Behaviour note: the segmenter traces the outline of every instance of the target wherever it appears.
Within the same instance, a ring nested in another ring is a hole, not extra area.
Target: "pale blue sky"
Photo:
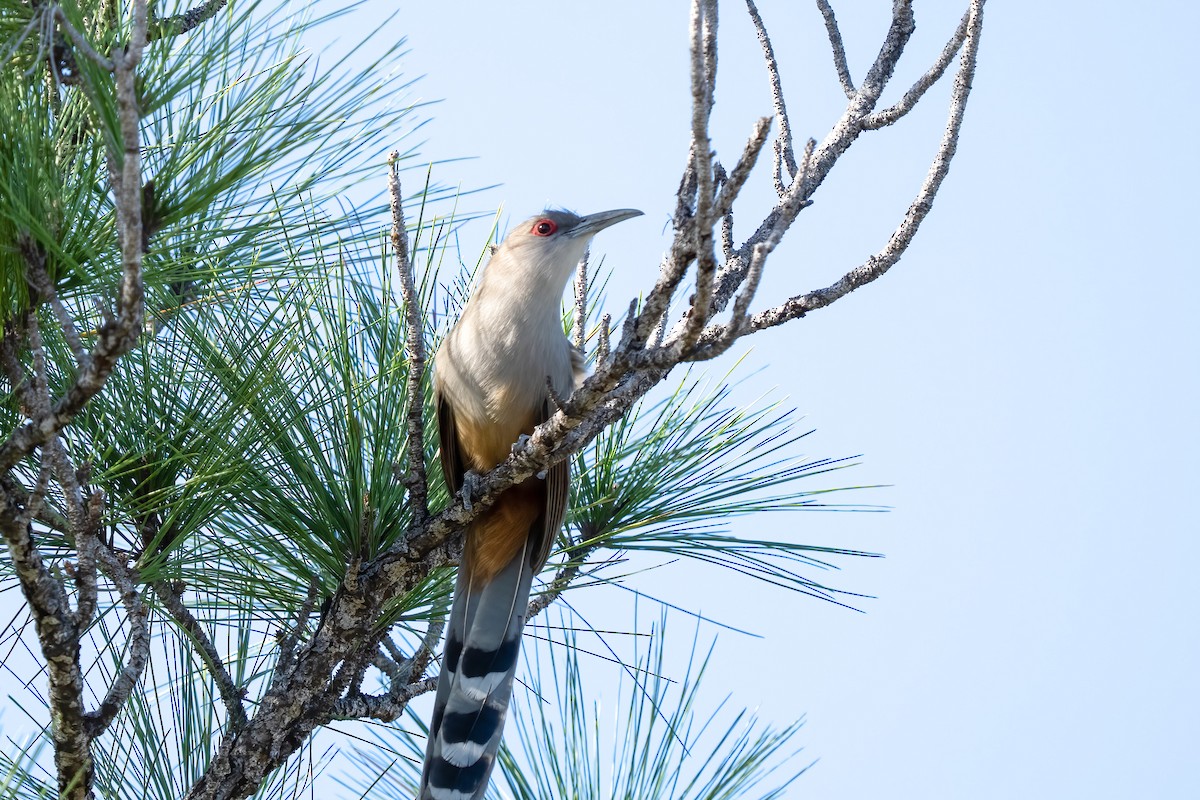
[[[1194,765],[1198,736],[1197,525],[1191,505],[1200,435],[1195,416],[1199,279],[1193,238],[1196,182],[1194,36],[1200,17],[1194,4],[992,2],[987,10],[980,62],[957,157],[935,208],[905,259],[885,279],[808,318],[755,337],[749,366],[760,369],[740,397],[776,388],[817,428],[805,451],[820,456],[866,454],[847,481],[893,484],[870,498],[895,508],[889,515],[791,514],[738,522],[733,529],[885,552],[886,560],[844,562],[837,586],[877,596],[858,614],[705,569],[657,571],[651,589],[673,601],[764,634],[762,641],[723,633],[706,687],[714,703],[726,695],[780,724],[806,712],[805,755],[821,759],[788,796],[832,798],[1188,798],[1200,796]],[[518,219],[550,202],[588,212],[634,205],[648,214],[605,233],[594,247],[615,269],[609,311],[653,280],[687,140],[686,2],[469,3],[450,16],[440,4],[368,3],[366,17],[396,8],[390,28],[408,36],[416,96],[445,101],[429,109],[425,158],[479,157],[435,168],[437,177],[465,188],[502,183],[465,204],[479,211],[501,203]],[[772,261],[759,298],[779,298],[825,284],[881,246],[920,183],[946,114],[944,85],[910,118],[855,145]],[[761,1],[760,9],[773,34],[796,132],[821,139],[843,104],[814,3]],[[756,116],[771,113],[759,52],[741,3],[724,3],[714,142],[731,162]],[[916,34],[890,97],[927,64],[955,25],[963,3],[918,1]],[[874,55],[890,3],[836,3],[856,78]],[[739,218],[747,221],[771,199],[762,184]],[[588,600],[595,609],[617,602],[612,591]]]
[[[679,566],[655,572],[646,585],[659,596],[763,635],[762,640],[721,633],[705,690],[714,705],[726,695],[779,725],[808,714],[798,741],[818,764],[796,784],[789,798],[1192,798],[1200,795],[1195,769],[1200,706],[1196,589],[1197,523],[1187,500],[1196,485],[1198,260],[1192,234],[1197,177],[1194,44],[1200,13],[1191,2],[1161,2],[1134,12],[1123,2],[989,4],[976,80],[957,157],[935,207],[905,259],[881,281],[804,320],[753,337],[742,401],[773,389],[818,429],[804,447],[814,457],[864,454],[861,465],[837,480],[892,485],[858,499],[893,506],[890,514],[789,514],[736,522],[733,530],[886,553],[884,560],[843,560],[834,585],[873,596],[855,613],[708,569]],[[372,0],[330,32],[349,40],[390,14],[386,30],[409,38],[412,99],[444,100],[425,109],[423,159],[477,158],[436,165],[435,179],[467,189],[502,184],[462,201],[466,210],[485,212],[501,204],[516,219],[552,203],[585,212],[632,205],[647,214],[604,233],[593,250],[615,269],[608,310],[617,313],[654,279],[687,143],[686,2],[618,0],[606,3],[425,3]],[[826,284],[879,248],[912,198],[939,137],[948,89],[942,85],[899,127],[865,137],[840,164],[770,264],[759,295],[762,304]],[[821,139],[843,104],[814,4],[762,0],[759,7],[773,35],[796,134]],[[713,130],[716,147],[731,163],[754,119],[772,110],[757,45],[740,3],[722,5],[721,72]],[[890,98],[926,66],[955,25],[963,2],[916,0],[918,28]],[[837,2],[854,76],[860,79],[887,23],[887,3]],[[624,593],[600,590],[576,595],[588,612],[622,620]],[[771,201],[769,185],[751,186],[739,219],[748,221]],[[462,246],[477,251],[488,232],[485,221],[465,227]]]

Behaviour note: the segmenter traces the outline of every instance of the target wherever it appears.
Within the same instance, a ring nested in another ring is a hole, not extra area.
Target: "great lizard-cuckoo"
[[[439,348],[434,361],[434,382],[443,472],[451,493],[460,491],[467,471],[484,474],[505,459],[522,434],[528,434],[554,412],[548,384],[559,397],[568,397],[582,374],[582,357],[564,335],[560,306],[564,290],[595,233],[642,212],[623,208],[580,217],[565,211],[546,211],[517,225],[491,256],[460,317]],[[418,800],[478,800],[484,796],[499,744],[511,693],[532,580],[546,561],[566,513],[570,465],[565,460],[507,490],[469,526],[457,578]]]

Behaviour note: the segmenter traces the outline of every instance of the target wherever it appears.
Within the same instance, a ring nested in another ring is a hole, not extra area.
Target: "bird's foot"
[[[482,478],[478,473],[473,470],[468,470],[463,474],[461,494],[464,509],[468,512],[472,512],[473,504],[471,497],[478,489],[482,482]]]
[[[513,455],[517,452],[519,448],[523,447],[531,438],[529,434],[522,433],[518,437],[515,443],[511,446],[510,451]]]

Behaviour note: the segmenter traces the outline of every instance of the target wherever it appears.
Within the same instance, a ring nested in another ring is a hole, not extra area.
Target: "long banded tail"
[[[471,586],[469,564],[460,567],[448,627],[445,651],[430,729],[424,768],[418,800],[482,800],[496,756],[510,699],[533,574],[527,544],[493,579],[481,586]]]

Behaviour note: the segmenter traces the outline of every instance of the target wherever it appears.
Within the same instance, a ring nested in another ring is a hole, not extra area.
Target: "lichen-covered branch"
[[[116,716],[125,705],[140,680],[150,655],[150,630],[148,622],[148,614],[133,571],[105,548],[99,548],[101,568],[118,590],[129,624],[128,641],[124,664],[97,709],[84,715],[88,737],[94,739],[106,731]]]
[[[191,789],[188,799],[245,797],[259,788],[267,775],[301,746],[314,727],[336,718],[394,719],[411,697],[434,688],[434,678],[421,679],[416,663],[405,677],[396,653],[384,655],[377,623],[386,601],[415,587],[434,570],[455,563],[462,549],[461,531],[503,491],[575,453],[631,409],[678,364],[715,356],[756,330],[802,314],[786,304],[781,310],[753,312],[753,303],[773,252],[847,149],[867,127],[914,29],[911,1],[895,0],[890,26],[875,60],[856,89],[850,81],[840,34],[828,3],[818,2],[825,18],[840,78],[848,97],[845,111],[819,144],[810,138],[800,159],[791,150],[791,130],[770,38],[758,11],[749,3],[767,63],[781,135],[776,144],[777,195],[773,207],[738,244],[731,214],[765,143],[769,126],[765,120],[757,122],[738,162],[726,175],[712,152],[708,129],[717,85],[716,0],[695,0],[692,7],[691,53],[692,139],[676,196],[672,242],[655,283],[641,304],[633,302],[618,343],[610,345],[604,324],[595,371],[494,470],[467,485],[442,511],[429,516],[383,554],[361,561],[325,605],[320,626],[307,642],[289,646],[285,663],[244,729],[227,732],[207,774]],[[976,56],[983,0],[973,0],[947,129],[930,174],[890,243],[868,267],[872,280],[903,254],[939,187],[953,153]],[[364,668],[378,662],[391,679],[391,692],[364,696],[357,689]],[[536,614],[579,577],[579,569],[566,563],[531,609]],[[675,294],[690,276],[697,290],[677,318],[670,313]],[[818,305],[808,300],[810,310],[838,299],[828,289]],[[732,304],[728,320],[713,320]],[[939,75],[936,62],[925,75]],[[856,281],[854,270],[842,280]],[[715,251],[719,236],[722,259]]]
[[[717,266],[714,248],[714,223],[719,215],[714,214],[716,202],[712,152],[708,129],[713,106],[716,77],[716,40],[718,21],[716,0],[694,0],[692,14],[691,88],[692,92],[692,150],[695,161],[696,195],[694,214],[690,219],[696,265],[695,295],[691,304],[682,336],[682,348],[690,347],[695,341],[708,318],[709,307]]]
[[[34,620],[42,655],[46,663],[49,682],[48,700],[52,713],[51,733],[55,751],[55,765],[61,796],[81,800],[90,799],[93,767],[84,717],[83,696],[83,675],[79,665],[80,637],[66,592],[61,582],[52,575],[35,544],[26,509],[19,506],[11,495],[6,495],[0,508],[0,527],[8,548],[8,552]]]
[[[817,0],[817,4],[823,17],[832,51],[835,67],[839,81],[844,92],[848,98],[853,97],[856,91],[849,71],[843,39],[833,9],[827,0]],[[757,21],[755,26],[761,29],[761,25]]]
[[[401,716],[409,702],[414,698],[437,689],[437,677],[428,677],[406,685],[398,691],[375,695],[357,695],[339,700],[334,705],[328,720],[372,719],[391,723]]]
[[[100,55],[55,4],[40,10],[44,42],[51,41],[55,21],[74,49],[113,75],[119,135],[112,137],[108,154],[122,270],[115,314],[106,315],[91,352],[85,352],[73,321],[54,293],[41,252],[28,240],[21,242],[30,286],[30,308],[22,321],[10,321],[5,327],[0,353],[3,369],[28,421],[12,432],[0,447],[0,528],[35,624],[50,683],[48,696],[59,798],[89,800],[93,797],[92,739],[107,728],[138,682],[149,654],[149,631],[141,595],[129,570],[99,540],[99,515],[94,498],[84,499],[78,474],[59,435],[85,404],[101,390],[120,357],[137,342],[143,322],[141,140],[137,69],[146,43],[147,0],[133,1],[131,41],[108,56]],[[80,661],[81,638],[95,612],[98,568],[114,582],[126,610],[129,627],[125,663],[95,712],[84,711],[84,681]],[[37,307],[48,301],[78,367],[60,397],[51,397]],[[32,519],[45,519],[74,540],[79,556],[78,563],[63,566],[74,579],[79,598],[73,610],[63,579],[51,570],[33,535]],[[40,458],[37,483],[31,492],[22,487],[12,468],[36,455]],[[43,501],[52,477],[59,484],[66,507],[65,519],[45,512]],[[29,358],[29,369],[21,365],[22,354]]]
[[[223,8],[227,5],[228,0],[206,0],[208,1],[185,12],[161,19],[155,18],[151,19],[147,33],[149,41],[180,35],[190,31],[212,18]]]
[[[831,304],[852,291],[879,278],[900,260],[932,206],[937,193],[948,172],[951,161],[956,151],[959,134],[975,70],[982,23],[984,0],[971,0],[966,39],[952,91],[949,115],[941,143],[915,199],[884,247],[862,264],[848,272],[830,286],[791,298],[778,306],[756,313],[748,322],[747,333],[779,325]]]
[[[391,241],[396,260],[405,314],[407,373],[406,450],[408,466],[402,479],[409,491],[412,525],[418,528],[428,517],[427,492],[428,483],[425,461],[424,438],[424,397],[423,384],[426,367],[423,315],[420,302],[420,295],[415,280],[402,204],[402,195],[398,172],[399,152],[393,152],[389,158],[389,189],[392,220]]]
[[[219,653],[204,628],[183,602],[180,590],[166,581],[160,580],[152,584],[155,594],[176,625],[190,638],[196,647],[198,654],[216,685],[232,727],[236,729],[246,725],[247,718],[242,701],[244,693],[234,682]]]
[[[928,89],[938,82],[966,39],[974,11],[969,9],[964,15],[952,36],[935,62],[910,88],[899,101],[886,109],[874,112],[864,120],[863,127],[868,130],[875,130],[893,124],[913,109]]]
[[[309,619],[316,605],[321,585],[318,575],[314,575],[310,580],[306,596],[296,614],[295,623],[279,633],[279,655],[273,673],[273,683],[284,677],[290,672],[297,646],[308,624]]]
[[[561,595],[579,576],[588,556],[599,546],[594,536],[583,530],[581,537],[568,550],[566,562],[558,569],[546,588],[542,590],[530,601],[525,618],[527,626],[539,614],[555,602]]]
[[[141,332],[144,316],[142,203],[140,113],[137,100],[136,75],[146,41],[147,7],[145,0],[134,2],[133,31],[130,44],[112,55],[120,132],[120,151],[110,153],[121,258],[121,275],[116,314],[107,319],[97,332],[97,343],[65,392],[53,404],[49,411],[15,430],[0,447],[0,473],[6,472],[64,428],[89,400],[101,390],[120,357],[132,348]]]
[[[441,638],[446,622],[446,616],[444,611],[431,621],[422,642],[412,656],[398,663],[398,674],[393,678],[394,682],[392,688],[393,693],[398,692],[399,688],[422,676],[435,654],[437,645]]]
[[[779,131],[775,144],[775,158],[773,177],[777,194],[782,195],[797,172],[793,146],[793,137],[785,101],[779,69],[772,44],[760,14],[753,0],[746,0],[748,11],[755,29],[764,57],[772,94],[772,100]],[[844,63],[844,52],[842,58]]]
[[[573,285],[573,296],[574,304],[572,342],[577,351],[583,354],[586,342],[586,327],[588,307],[589,252],[585,251],[584,255],[578,265]]]

